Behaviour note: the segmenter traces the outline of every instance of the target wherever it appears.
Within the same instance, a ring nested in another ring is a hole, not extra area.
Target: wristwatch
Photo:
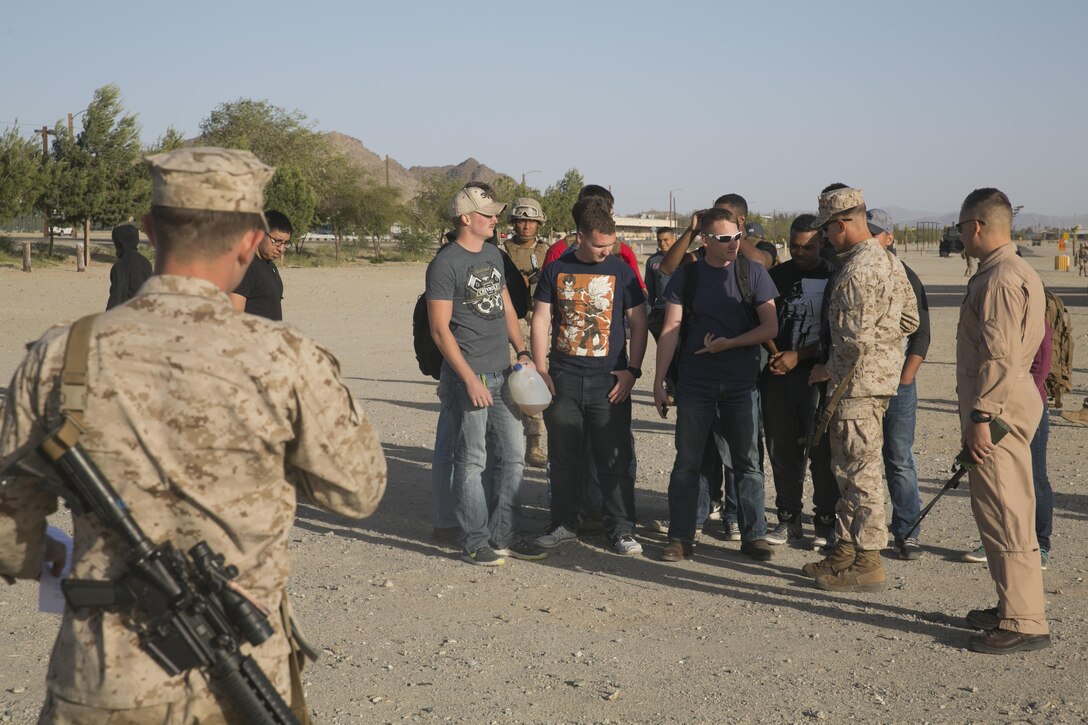
[[[520,360],[523,356],[527,357],[531,362],[533,358],[531,354],[528,350],[524,350],[516,354],[516,359]]]
[[[627,371],[633,375],[636,380],[640,379],[643,374],[641,368],[632,366],[627,367]]]
[[[983,423],[987,423],[991,421],[993,417],[991,414],[976,410],[972,410],[970,414],[970,420],[974,423],[978,424]]]

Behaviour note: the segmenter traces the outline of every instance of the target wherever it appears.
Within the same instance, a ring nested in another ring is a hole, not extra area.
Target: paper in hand
[[[61,587],[61,581],[69,576],[71,567],[73,547],[73,541],[66,533],[53,526],[47,526],[46,536],[64,545],[66,554],[64,569],[59,577],[52,574],[52,562],[43,562],[40,579],[39,596],[39,611],[47,613],[62,614],[64,610],[65,601]]]

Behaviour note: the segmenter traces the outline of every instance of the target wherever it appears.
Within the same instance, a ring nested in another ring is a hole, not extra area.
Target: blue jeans
[[[899,384],[896,395],[890,398],[888,407],[883,418],[884,441],[882,451],[887,483],[892,506],[892,515],[889,530],[896,540],[919,536],[919,526],[912,531],[907,528],[920,512],[921,504],[916,464],[912,449],[915,436],[917,400],[916,381],[906,386]]]
[[[455,502],[453,492],[454,442],[451,432],[451,409],[443,404],[440,409],[436,428],[431,470],[432,490],[432,516],[433,526],[437,528],[454,528],[459,526],[455,512]]]
[[[587,478],[585,452],[587,444],[593,451],[592,459],[601,493],[602,517],[606,535],[613,541],[632,533],[635,517],[633,463],[634,455],[631,428],[631,399],[614,405],[607,396],[617,378],[606,372],[582,376],[565,370],[552,370],[552,378],[556,393],[555,400],[543,413],[548,435],[548,453],[552,486],[551,513],[552,526],[562,525],[570,531],[577,531]]]
[[[700,490],[700,467],[708,437],[717,419],[722,421],[722,431],[729,450],[721,451],[723,458],[731,459],[737,500],[738,523],[743,541],[752,541],[766,536],[766,521],[764,513],[764,477],[760,466],[758,445],[759,401],[755,386],[737,389],[723,384],[682,378],[678,385],[675,445],[677,451],[668,491],[670,515],[669,539],[692,543],[695,538]]]
[[[1047,471],[1047,448],[1049,436],[1049,411],[1045,400],[1044,402],[1042,418],[1030,445],[1034,489],[1036,499],[1035,526],[1040,549],[1050,550],[1053,519],[1053,493]]]
[[[523,479],[525,444],[521,417],[511,396],[504,371],[479,375],[495,401],[491,407],[476,408],[468,397],[466,385],[444,364],[437,392],[441,403],[440,430],[435,439],[442,437],[443,422],[453,447],[452,492],[454,516],[462,531],[464,550],[470,552],[489,544],[496,548],[505,548],[520,530],[520,487]],[[442,484],[433,468],[442,468],[432,464],[432,483],[436,489]],[[438,464],[443,453],[436,445],[434,461]]]

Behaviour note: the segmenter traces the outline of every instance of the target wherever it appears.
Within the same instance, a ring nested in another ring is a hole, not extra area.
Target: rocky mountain
[[[419,192],[423,178],[433,174],[439,174],[462,182],[477,181],[492,183],[499,177],[511,178],[492,169],[473,158],[469,158],[456,165],[436,166],[414,166],[407,168],[390,157],[388,163],[388,176],[390,184],[401,188],[404,193],[403,198],[411,198]],[[342,153],[355,163],[376,180],[384,181],[386,177],[386,160],[366,147],[359,139],[336,132],[329,132],[327,136],[336,150]]]

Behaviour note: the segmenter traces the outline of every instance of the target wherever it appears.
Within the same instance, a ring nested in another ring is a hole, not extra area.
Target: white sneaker
[[[642,554],[643,550],[642,546],[630,535],[626,535],[619,538],[613,545],[615,552],[625,556]]]
[[[553,548],[561,543],[577,539],[577,534],[569,530],[562,525],[558,525],[535,539],[535,544],[542,548]]]

